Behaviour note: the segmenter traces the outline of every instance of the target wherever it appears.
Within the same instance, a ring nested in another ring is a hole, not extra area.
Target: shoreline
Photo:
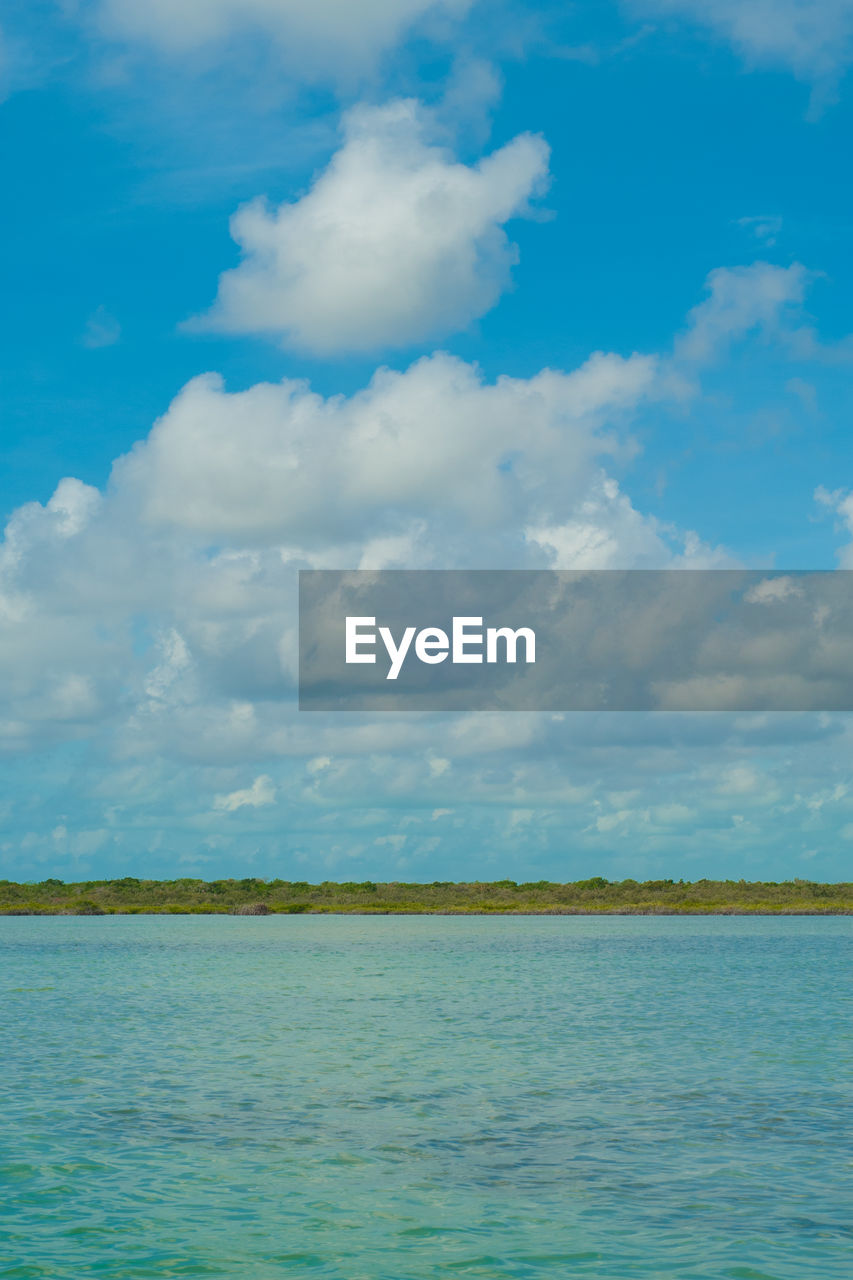
[[[205,880],[195,878],[153,879],[126,877],[65,883],[53,877],[36,883],[0,882],[0,915],[254,915],[513,915],[517,916],[752,915],[853,915],[853,882],[828,883],[798,879],[785,881],[629,879],[610,881],[600,876],[566,882],[502,880],[457,882],[298,881],[252,877]]]
[[[67,918],[121,916],[161,916],[244,917],[260,918],[297,915],[320,916],[427,916],[480,917],[583,916],[587,917],[676,916],[704,917],[711,916],[774,916],[840,917],[853,915],[853,907],[828,908],[790,907],[779,908],[726,906],[703,908],[638,906],[613,908],[582,908],[564,907],[542,908],[431,909],[419,908],[319,908],[294,911],[287,908],[264,911],[212,910],[170,908],[165,910],[123,910],[116,908],[97,910],[44,910],[20,908],[0,909],[0,917],[30,917]]]

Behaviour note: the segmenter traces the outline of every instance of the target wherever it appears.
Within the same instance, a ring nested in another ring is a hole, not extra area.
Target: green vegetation
[[[853,883],[828,884],[797,879],[785,882],[634,880],[611,882],[597,876],[571,883],[497,881],[489,883],[434,882],[430,884],[355,882],[314,884],[253,878],[206,881],[198,879],[144,880],[133,877],[66,884],[56,878],[29,885],[0,880],[0,914],[94,915],[116,913],[229,914],[241,909],[248,914],[289,913],[363,913],[671,914],[853,914]]]

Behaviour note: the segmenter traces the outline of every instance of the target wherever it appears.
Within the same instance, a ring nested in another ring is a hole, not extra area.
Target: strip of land
[[[252,878],[205,881],[199,879],[149,880],[128,876],[119,879],[86,881],[66,884],[54,877],[35,884],[0,881],[0,915],[213,914],[261,915],[314,913],[369,914],[653,914],[853,915],[853,883],[824,883],[797,879],[785,882],[636,880],[609,881],[599,876],[568,883],[541,881],[519,883],[508,879],[491,882],[376,883],[372,881],[312,884],[308,882]]]

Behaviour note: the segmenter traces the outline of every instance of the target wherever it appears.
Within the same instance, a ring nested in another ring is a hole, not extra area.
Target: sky
[[[849,879],[853,832],[853,725],[848,715],[600,714],[300,715],[295,695],[298,568],[853,568],[851,137],[853,130],[853,0],[583,0],[571,5],[544,0],[159,0],[10,0],[0,17],[0,222],[0,509],[0,876],[17,880],[250,875],[305,880],[666,878]]]

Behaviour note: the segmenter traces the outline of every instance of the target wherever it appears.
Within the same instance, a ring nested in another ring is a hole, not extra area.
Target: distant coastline
[[[54,877],[38,883],[0,882],[0,916],[97,916],[115,914],[271,915],[290,914],[581,915],[853,915],[853,883],[824,883],[798,879],[784,882],[636,880],[609,881],[601,877],[564,883],[543,881],[435,882],[428,884],[397,882],[309,882],[251,878],[204,881],[199,879],[150,880],[128,877],[65,884]]]

